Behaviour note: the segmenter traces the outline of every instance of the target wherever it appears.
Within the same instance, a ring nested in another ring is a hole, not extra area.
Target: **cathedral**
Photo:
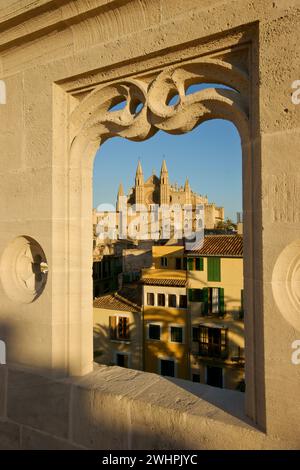
[[[209,202],[207,197],[196,193],[191,188],[187,178],[183,187],[169,183],[169,176],[166,161],[163,160],[159,178],[154,173],[145,181],[141,163],[138,162],[135,179],[135,184],[126,196],[121,183],[119,187],[116,205],[116,211],[105,211],[101,212],[94,209],[93,214],[93,221],[95,233],[102,233],[101,241],[108,239],[115,240],[122,238],[141,240],[153,239],[153,215],[155,208],[171,208],[177,206],[177,215],[171,210],[166,212],[160,211],[156,222],[155,231],[158,239],[169,239],[175,236],[176,219],[183,231],[187,224],[185,208],[190,206],[192,210],[192,223],[191,227],[194,232],[197,228],[196,206],[203,205],[204,229],[214,229],[218,223],[224,220],[224,208]],[[107,220],[112,228],[112,232],[107,231]],[[123,212],[126,212],[126,220],[122,222]],[[124,227],[126,227],[126,237],[119,235],[124,233]],[[170,227],[169,233],[165,231],[165,226]],[[170,235],[165,237],[166,233]]]
[[[191,188],[187,177],[184,186],[169,183],[169,175],[165,159],[163,160],[159,178],[153,173],[149,178],[145,180],[140,160],[138,163],[135,179],[135,186],[132,187],[127,197],[127,206],[142,205],[146,206],[150,213],[153,204],[160,205],[172,205],[176,204],[182,206],[189,204],[192,205],[193,211],[199,203],[204,205],[204,226],[208,229],[214,229],[218,222],[224,220],[224,207],[218,207],[213,203],[209,203],[208,197],[195,193]],[[117,199],[116,207],[118,212],[120,209],[121,197],[124,197],[124,192],[122,184],[120,184]]]

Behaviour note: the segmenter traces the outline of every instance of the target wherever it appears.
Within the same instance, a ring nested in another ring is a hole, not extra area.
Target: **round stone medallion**
[[[47,281],[48,266],[45,254],[39,243],[30,237],[26,236],[20,236],[15,239],[8,245],[3,254],[0,266],[0,275],[3,287],[7,295],[14,301],[24,303],[30,303],[34,301],[40,296],[44,289]]]
[[[297,240],[288,245],[280,254],[276,262],[272,275],[272,286],[274,298],[281,313],[284,317],[296,330],[300,331],[300,240]]]

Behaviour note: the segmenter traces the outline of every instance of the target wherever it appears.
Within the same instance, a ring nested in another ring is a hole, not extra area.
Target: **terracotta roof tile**
[[[161,286],[180,287],[185,287],[187,282],[186,279],[168,279],[156,278],[152,277],[154,278],[143,278],[141,282],[145,285]]]
[[[191,255],[196,254],[211,256],[224,256],[243,257],[243,235],[206,235],[204,239],[203,245],[200,243],[192,249],[187,252]]]
[[[96,308],[100,308],[121,311],[138,312],[142,311],[140,305],[129,300],[117,293],[108,294],[94,299],[93,306]]]

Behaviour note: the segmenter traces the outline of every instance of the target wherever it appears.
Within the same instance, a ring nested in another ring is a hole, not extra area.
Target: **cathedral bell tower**
[[[168,172],[165,160],[163,160],[163,161],[160,174],[160,205],[164,204],[165,205],[169,205],[170,203],[170,196],[169,181]]]
[[[135,204],[143,204],[145,203],[144,198],[144,178],[142,168],[140,161],[138,163],[135,180]]]
[[[185,195],[185,204],[192,204],[191,189],[190,187],[188,178],[186,178],[184,189]]]
[[[121,198],[124,197],[124,192],[122,183],[120,183],[118,191],[117,200],[116,208],[117,212],[120,212],[122,204]]]

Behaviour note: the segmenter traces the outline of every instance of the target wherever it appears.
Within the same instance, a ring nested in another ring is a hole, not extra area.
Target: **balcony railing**
[[[228,357],[228,347],[226,346],[222,346],[219,344],[210,343],[206,343],[200,342],[199,345],[199,355],[201,356],[218,358],[225,359]]]

